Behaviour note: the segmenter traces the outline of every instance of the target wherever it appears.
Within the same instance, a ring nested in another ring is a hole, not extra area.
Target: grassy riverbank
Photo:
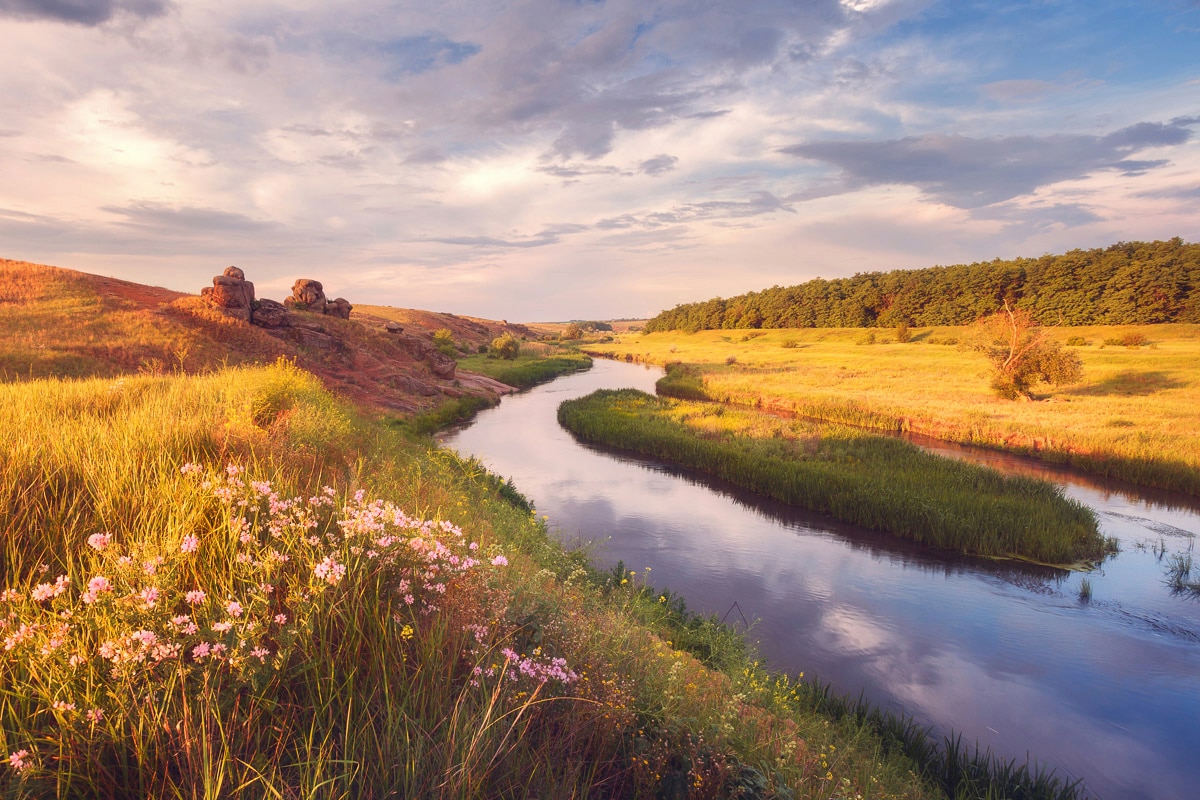
[[[562,375],[589,369],[592,365],[591,358],[580,353],[556,349],[545,353],[522,352],[515,361],[489,357],[486,353],[461,357],[458,361],[459,369],[482,374],[513,387],[526,388],[551,380]]]
[[[539,797],[727,797],[743,786],[752,797],[937,797],[936,780],[864,720],[818,712],[793,681],[765,674],[741,639],[712,621],[694,617],[632,573],[602,574],[548,540],[544,524],[507,485],[479,467],[370,419],[333,397],[309,374],[284,364],[207,374],[0,385],[0,420],[8,433],[0,460],[0,756],[0,793],[6,796]]]
[[[708,473],[775,499],[832,515],[839,519],[924,543],[973,555],[1021,558],[1048,564],[1069,564],[1101,558],[1106,549],[1093,514],[1048,482],[1022,477],[1008,477],[990,469],[929,454],[908,443],[845,426],[801,420],[787,421],[749,410],[656,397],[634,390],[603,390],[560,405],[558,421],[582,439],[638,452]]]
[[[688,396],[785,411],[821,419],[891,430],[907,430],[947,440],[1014,451],[1136,483],[1200,495],[1200,409],[1193,399],[1200,394],[1200,325],[1159,325],[1151,326],[1075,327],[1054,331],[1054,336],[1082,358],[1085,378],[1077,385],[1044,390],[1038,402],[1017,402],[996,398],[989,388],[986,362],[956,346],[966,333],[962,327],[913,328],[910,342],[898,343],[891,329],[732,330],[621,335],[614,342],[589,346],[591,353],[661,364],[680,362],[694,371],[685,381]]]

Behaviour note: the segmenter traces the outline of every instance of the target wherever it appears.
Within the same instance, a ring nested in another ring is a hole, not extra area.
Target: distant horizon
[[[1125,1],[765,0],[752,5],[630,0],[411,3],[361,0],[333,7],[283,0],[270,5],[158,0],[79,0],[66,5],[13,0],[0,3],[6,69],[0,71],[0,232],[7,256],[195,293],[229,263],[242,267],[264,297],[286,296],[295,277],[319,278],[333,296],[496,319],[643,319],[682,303],[858,273],[1028,257],[1135,241],[1200,238],[1200,5],[1182,0]]]

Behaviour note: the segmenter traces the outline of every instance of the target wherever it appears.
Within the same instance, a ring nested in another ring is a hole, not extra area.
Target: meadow
[[[10,797],[727,797],[904,797],[939,797],[941,750],[913,755],[876,720],[821,712],[823,700],[792,679],[768,674],[739,636],[710,619],[696,617],[633,571],[599,572],[552,542],[535,510],[507,483],[402,428],[381,423],[331,395],[313,376],[283,361],[269,367],[231,368],[199,376],[134,376],[73,381],[41,380],[0,385],[0,418],[8,431],[0,464],[0,750],[0,794]]]
[[[591,367],[591,360],[588,356],[554,347],[534,343],[523,346],[521,354],[514,361],[491,357],[486,354],[475,354],[458,357],[459,369],[486,375],[515,388],[527,388],[565,374],[585,370]]]
[[[593,355],[664,364],[680,363],[684,367],[660,386],[664,393],[736,404],[890,431],[910,431],[952,441],[1014,451],[1139,484],[1200,495],[1200,364],[1200,325],[1149,325],[1054,328],[1052,335],[1081,357],[1085,376],[1077,385],[1039,387],[1034,403],[998,399],[989,389],[988,366],[981,357],[958,347],[967,330],[959,327],[912,328],[910,340],[901,344],[890,329],[723,330],[619,335],[613,342],[584,346]]]
[[[1100,560],[1108,546],[1099,532],[1093,512],[1064,496],[1060,488],[1038,479],[1005,476],[991,469],[932,455],[907,442],[842,425],[802,420],[783,420],[753,410],[730,408],[717,404],[655,397],[635,390],[603,390],[562,404],[557,415],[561,424],[583,440],[626,449],[705,472],[755,492],[852,523],[923,543],[976,556],[1017,558],[1063,566]]]

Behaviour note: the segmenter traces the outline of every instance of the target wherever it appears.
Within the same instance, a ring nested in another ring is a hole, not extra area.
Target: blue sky
[[[229,263],[242,266],[265,297],[283,297],[296,277],[313,277],[350,300],[521,320],[638,316],[684,302],[821,277],[1069,250],[1126,240],[1200,236],[1200,4],[1188,0],[979,2],[915,0],[689,0],[358,2],[196,0],[0,0],[0,256],[55,264],[195,292]]]

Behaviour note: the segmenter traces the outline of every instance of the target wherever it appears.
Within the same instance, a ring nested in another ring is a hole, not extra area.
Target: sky
[[[197,293],[228,265],[241,266],[261,297],[284,298],[296,277],[318,278],[333,298],[519,321],[644,317],[675,304],[863,272],[1056,253],[1132,240],[1200,239],[1200,3],[1195,0],[709,0],[349,0],[333,3],[316,0],[0,0],[0,257],[46,263]]]

